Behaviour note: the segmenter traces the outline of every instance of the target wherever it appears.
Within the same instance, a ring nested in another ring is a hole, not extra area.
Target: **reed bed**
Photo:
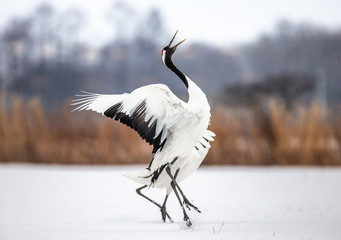
[[[3,95],[0,99],[0,162],[11,162],[57,164],[148,164],[152,156],[152,148],[145,142],[131,129],[121,124],[91,112],[72,112],[68,102],[63,109],[44,110],[40,98],[34,98],[28,101],[24,101],[19,97],[14,97],[7,101]],[[339,111],[325,109],[317,103],[312,103],[307,106],[299,105],[289,112],[280,102],[270,101],[264,109],[235,109],[224,107],[215,108],[212,113],[212,124],[209,128],[217,134],[210,151],[203,164],[284,165],[326,165],[330,166],[341,165],[341,115]]]

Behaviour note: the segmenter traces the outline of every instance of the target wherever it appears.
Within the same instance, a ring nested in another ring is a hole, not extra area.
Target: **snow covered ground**
[[[203,212],[200,214],[190,210],[189,214],[193,223],[192,229],[186,229],[182,219],[182,213],[173,193],[168,201],[168,211],[175,223],[162,223],[160,212],[155,206],[138,196],[135,191],[139,185],[122,176],[124,172],[134,171],[144,166],[114,167],[76,167],[17,165],[0,165],[0,240],[49,239],[97,239],[156,239],[160,240],[175,239],[239,239],[243,240],[252,239],[304,239],[341,240],[341,168],[269,168],[247,167],[201,167],[199,171],[181,184],[186,195]],[[145,193],[161,202],[164,196],[163,190],[149,189]]]

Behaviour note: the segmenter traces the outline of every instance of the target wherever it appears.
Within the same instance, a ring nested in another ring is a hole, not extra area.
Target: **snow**
[[[174,194],[170,196],[167,210],[176,223],[162,223],[160,211],[154,205],[137,195],[135,190],[139,185],[122,176],[124,172],[140,170],[143,166],[125,166],[79,167],[28,165],[2,165],[0,167],[0,240],[25,239],[139,239],[207,239],[290,239],[341,239],[341,168],[312,168],[210,167],[202,167],[192,176],[180,184],[186,195],[202,212],[201,214],[193,211],[188,212],[193,224],[192,229],[187,229],[182,220],[182,213]],[[150,189],[143,192],[161,203],[164,196],[164,190]]]

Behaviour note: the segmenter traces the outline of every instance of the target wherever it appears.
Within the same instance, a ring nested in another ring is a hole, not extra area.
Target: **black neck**
[[[165,65],[172,71],[182,80],[186,87],[187,89],[188,87],[188,82],[186,76],[174,65],[172,61],[171,56],[167,55],[166,54],[165,61]]]

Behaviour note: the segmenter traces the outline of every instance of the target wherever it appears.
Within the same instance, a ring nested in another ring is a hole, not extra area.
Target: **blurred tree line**
[[[41,96],[46,107],[62,103],[80,90],[85,90],[104,93],[114,93],[129,92],[142,85],[154,83],[165,83],[177,94],[186,98],[186,93],[180,81],[164,67],[161,61],[161,49],[167,44],[175,29],[170,31],[166,28],[160,12],[156,9],[151,9],[144,15],[138,15],[133,7],[123,2],[117,2],[109,11],[108,24],[112,25],[113,36],[111,40],[99,47],[92,47],[79,37],[86,24],[86,15],[77,9],[71,9],[65,12],[58,12],[48,4],[41,4],[33,13],[26,17],[17,17],[8,22],[0,31],[0,90],[12,94],[19,94],[24,97]],[[240,105],[257,104],[267,98],[274,97],[284,101],[288,107],[298,100],[318,99],[329,104],[339,103],[341,99],[341,30],[332,31],[306,24],[294,24],[284,21],[278,24],[275,32],[261,36],[257,41],[232,48],[224,49],[201,43],[184,44],[174,57],[177,65],[205,91],[212,100],[225,104]]]
[[[339,103],[341,99],[341,29],[332,31],[306,23],[298,24],[293,24],[287,21],[283,21],[278,24],[275,32],[271,34],[266,34],[260,37],[256,42],[240,47],[240,56],[243,60],[243,79],[242,83],[226,87],[223,96],[223,101],[231,103],[256,103],[267,97],[274,97],[283,102],[289,107],[296,101],[318,100],[323,104],[335,105]]]

